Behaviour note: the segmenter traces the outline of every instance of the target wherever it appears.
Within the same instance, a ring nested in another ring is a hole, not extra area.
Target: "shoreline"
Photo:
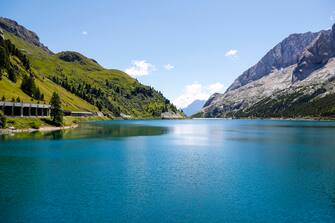
[[[294,121],[335,121],[335,118],[326,118],[310,117],[292,118],[287,118],[269,117],[265,118],[257,117],[243,117],[239,118],[227,117],[223,117],[221,118],[191,118],[191,120],[269,120]]]
[[[49,132],[62,130],[73,129],[78,127],[79,125],[77,124],[73,124],[75,125],[65,126],[58,126],[60,127],[55,126],[51,126],[41,127],[37,129],[38,128],[32,128],[14,129],[13,130],[6,128],[8,129],[0,129],[0,135],[3,134],[21,133],[25,133],[40,132]]]

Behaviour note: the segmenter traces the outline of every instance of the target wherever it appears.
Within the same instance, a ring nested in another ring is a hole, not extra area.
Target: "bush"
[[[36,121],[34,121],[30,123],[30,127],[34,129],[39,129],[41,125],[42,124]]]

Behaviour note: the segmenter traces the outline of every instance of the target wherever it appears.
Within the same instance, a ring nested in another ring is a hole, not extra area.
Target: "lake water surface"
[[[200,222],[335,222],[335,122],[243,120],[184,120],[182,121],[106,121],[82,124],[79,128],[62,132],[25,134],[10,136],[0,136],[0,222],[171,222],[181,223]]]

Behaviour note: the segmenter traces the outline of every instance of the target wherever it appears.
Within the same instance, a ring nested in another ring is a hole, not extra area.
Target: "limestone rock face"
[[[42,48],[47,52],[50,54],[53,54],[49,49],[40,42],[39,38],[36,33],[33,32],[18,24],[16,21],[9,19],[1,17],[0,18],[0,28],[23,39],[28,42],[34,45]]]
[[[306,47],[313,42],[313,40],[320,34],[318,33],[307,32],[302,34],[293,34],[286,38],[272,49],[256,64],[247,70],[233,82],[233,83],[228,89],[228,91],[236,89],[247,84],[251,82],[259,79],[269,74],[274,70],[284,68],[297,63],[302,55]]]
[[[322,31],[315,33],[293,34],[277,45],[264,56],[257,64],[246,71],[236,80],[224,94],[213,94],[207,101],[202,109],[201,117],[236,117],[240,114],[246,115],[256,116],[260,114],[272,115],[291,114],[297,111],[302,111],[303,105],[308,109],[317,106],[322,106],[314,110],[317,112],[324,109],[321,107],[326,106],[331,115],[335,108],[335,100],[329,98],[335,97],[335,24],[331,30]],[[320,115],[314,114],[312,110],[308,115]],[[314,103],[310,107],[308,103]],[[293,110],[291,106],[296,106]]]
[[[293,74],[292,79],[293,82],[304,80],[306,78],[314,71],[322,67],[327,63],[329,59],[335,56],[335,24],[330,32],[321,32],[318,36],[312,43],[309,47],[306,48]]]

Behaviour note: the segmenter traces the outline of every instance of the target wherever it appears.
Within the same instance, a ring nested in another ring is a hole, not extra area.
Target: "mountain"
[[[206,101],[204,100],[196,100],[191,103],[191,104],[186,107],[182,109],[184,113],[188,116],[190,116],[200,111],[203,106],[204,105]]]
[[[293,34],[286,38],[267,53],[260,61],[237,78],[224,94],[215,94],[211,96],[204,106],[201,112],[196,115],[202,117],[331,117],[335,115],[335,24],[331,30],[322,31],[314,33]]]
[[[249,83],[253,81],[258,80],[264,76],[268,75],[272,70],[284,68],[294,64],[298,62],[305,48],[317,37],[319,33],[314,33],[309,32],[301,34],[293,34],[286,38],[267,53],[258,63],[247,70],[233,82],[233,83],[228,89],[228,91],[236,89]]]
[[[33,32],[20,25],[15,21],[7,18],[0,17],[0,27],[5,31],[11,33],[27,42],[43,49],[50,54],[53,54],[49,49],[40,42],[39,38],[36,33]]]
[[[69,51],[55,53],[51,51],[39,41],[39,37],[33,32],[14,21],[9,19],[0,17],[0,29],[4,38],[2,50],[8,57],[8,65],[0,67],[2,75],[0,82],[0,97],[5,97],[6,100],[11,100],[19,97],[21,101],[27,102],[34,101],[32,102],[42,101],[49,102],[52,94],[55,91],[59,93],[62,101],[63,108],[67,110],[86,111],[96,111],[100,110],[109,115],[114,116],[124,116],[136,118],[142,118],[161,117],[161,115],[167,113],[176,115],[181,117],[182,115],[170,101],[163,96],[162,93],[149,86],[145,86],[138,81],[122,71],[114,69],[107,69],[103,67],[94,60],[87,57],[77,52]],[[37,87],[39,96],[43,95],[43,98],[26,92],[22,90],[21,83],[26,77],[33,77]],[[25,67],[23,62],[15,53],[17,52],[29,66]],[[15,73],[17,80],[10,80],[10,73]]]

